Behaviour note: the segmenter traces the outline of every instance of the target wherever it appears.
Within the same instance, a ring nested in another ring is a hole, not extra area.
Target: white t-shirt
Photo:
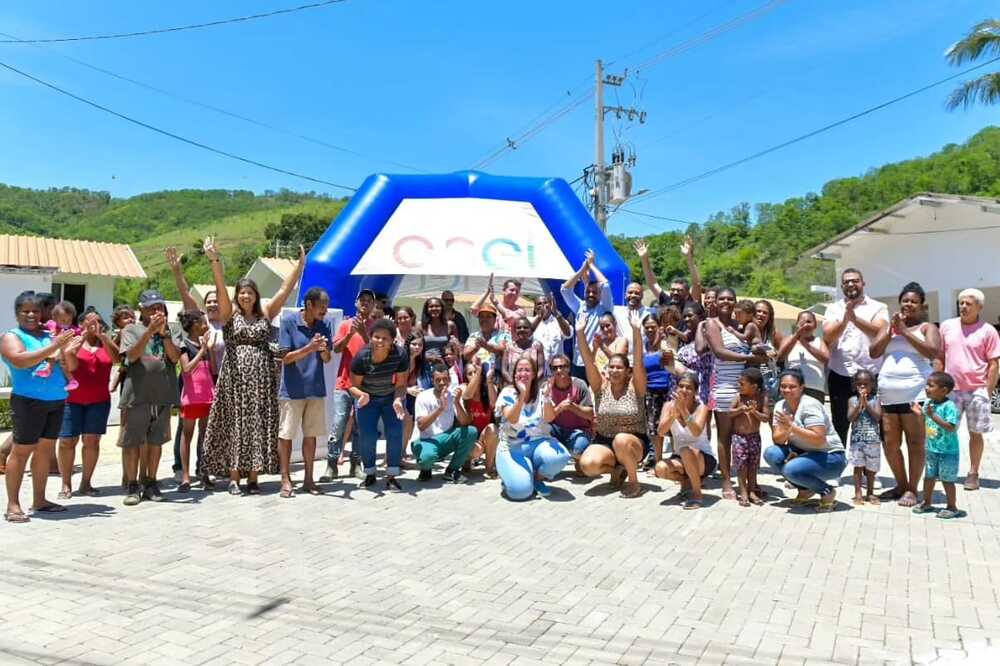
[[[848,323],[838,340],[834,341],[830,346],[829,370],[846,377],[852,377],[860,368],[876,374],[880,371],[882,359],[872,359],[869,353],[869,348],[872,340],[852,323]],[[878,318],[888,322],[889,317],[887,305],[866,297],[855,308],[856,317],[871,322]],[[829,321],[843,321],[846,311],[846,299],[841,299],[827,307],[825,318]]]
[[[613,312],[616,322],[619,336],[625,337],[631,342],[632,331],[629,317],[632,309],[627,305],[617,305],[613,307]],[[636,311],[640,318],[640,323],[648,314],[656,318],[657,312],[656,308],[652,308],[645,306],[641,306]]]
[[[420,438],[431,438],[449,431],[454,426],[455,416],[454,396],[450,390],[445,390],[444,395],[448,402],[447,406],[431,425],[426,429],[420,431]],[[433,388],[421,392],[416,396],[414,411],[414,420],[425,417],[437,410],[439,400]]]
[[[533,339],[542,345],[545,364],[545,376],[550,376],[551,372],[548,366],[550,359],[557,354],[563,353],[563,342],[571,337],[573,329],[570,327],[571,335],[564,335],[557,319],[554,315],[550,315],[548,319],[541,321],[533,334]]]

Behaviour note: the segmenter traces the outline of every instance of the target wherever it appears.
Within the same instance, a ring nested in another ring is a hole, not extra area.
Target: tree
[[[946,52],[945,56],[950,65],[959,66],[976,60],[985,55],[992,56],[1000,55],[1000,19],[987,19],[979,23],[962,39],[950,47]],[[965,81],[951,93],[946,102],[946,106],[950,111],[960,107],[968,108],[977,102],[986,105],[992,105],[1000,101],[1000,72],[990,72],[977,78]]]

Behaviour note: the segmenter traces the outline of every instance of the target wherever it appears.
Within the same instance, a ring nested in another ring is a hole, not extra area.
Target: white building
[[[0,329],[5,330],[15,325],[12,302],[18,293],[27,290],[53,293],[57,299],[73,302],[79,313],[92,306],[109,322],[114,305],[115,282],[122,278],[145,278],[146,274],[128,245],[40,237],[0,235]]]
[[[920,193],[878,213],[808,252],[811,257],[835,261],[838,284],[841,272],[849,266],[863,271],[868,295],[889,305],[890,312],[896,311],[899,291],[907,282],[916,281],[927,291],[928,318],[935,323],[957,315],[956,298],[961,289],[974,287],[983,291],[986,297],[983,319],[994,324],[1000,312],[1000,199],[928,193]]]
[[[286,277],[292,273],[297,265],[297,260],[267,257],[258,257],[244,277],[251,279],[256,283],[262,299],[269,299],[275,295]],[[298,287],[296,287],[288,297],[286,304],[294,305],[297,301],[298,295]]]

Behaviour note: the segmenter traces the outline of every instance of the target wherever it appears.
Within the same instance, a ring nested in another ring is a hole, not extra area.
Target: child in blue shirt
[[[940,479],[945,490],[948,505],[936,515],[941,519],[963,518],[967,514],[956,507],[956,483],[959,465],[959,442],[957,432],[960,414],[955,404],[947,397],[955,387],[953,376],[943,372],[934,372],[928,378],[926,388],[927,399],[922,406],[918,403],[913,403],[913,412],[924,417],[926,432],[926,460],[924,494],[923,503],[913,508],[914,513],[922,514],[933,511],[932,498],[936,481]]]

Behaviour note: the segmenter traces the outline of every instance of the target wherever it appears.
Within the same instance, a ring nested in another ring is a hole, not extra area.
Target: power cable
[[[154,126],[113,110],[100,104],[82,97],[29,74],[1,61],[0,66],[18,75],[28,79],[68,97],[126,121],[149,130],[176,140],[228,158],[236,160],[278,173],[352,192],[357,191],[355,188],[269,165],[259,161],[222,150]]]
[[[250,15],[194,24],[132,32],[44,39],[32,39],[20,40],[16,39],[0,40],[0,44],[34,44],[57,43],[105,40],[143,36],[176,32],[205,28],[241,22],[245,22],[308,10],[321,8],[335,4],[346,2],[346,0],[326,0],[312,3]]]
[[[906,93],[786,141],[780,143],[742,158],[649,192],[645,194],[634,197],[633,201],[646,201],[681,188],[777,151],[849,123],[963,76],[994,63],[1000,61],[1000,55],[952,75],[933,82]],[[626,209],[620,209],[627,212],[639,212]]]
[[[51,51],[58,56],[76,64],[108,76],[174,99],[250,124],[284,135],[289,136],[336,151],[377,162],[391,165],[417,172],[427,172],[423,169],[403,163],[374,157],[300,133],[286,129],[231,111],[210,104],[204,103],[158,87],[117,73],[57,51]],[[0,36],[18,39],[7,33],[0,32]],[[34,44],[34,48],[45,49],[45,46]]]
[[[652,67],[669,58],[681,54],[755,19],[776,8],[789,0],[771,0],[746,13],[722,23],[697,36],[669,49],[660,52],[643,61],[637,69]],[[509,151],[519,147],[548,127],[595,96],[592,85],[584,95],[547,115],[533,124],[520,135],[513,139],[508,137],[505,143],[477,162],[472,168],[481,169],[495,161]],[[674,34],[699,21],[720,8],[716,7],[694,19],[683,27],[669,34]],[[615,64],[613,60],[608,66]]]

